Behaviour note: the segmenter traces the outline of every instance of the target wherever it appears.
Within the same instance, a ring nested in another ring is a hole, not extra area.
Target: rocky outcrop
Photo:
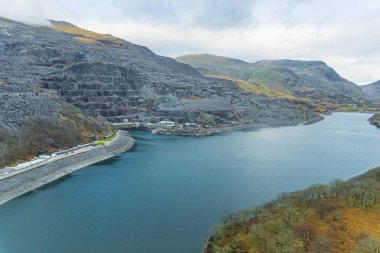
[[[380,114],[376,114],[369,119],[370,124],[377,126],[379,129],[380,127]]]

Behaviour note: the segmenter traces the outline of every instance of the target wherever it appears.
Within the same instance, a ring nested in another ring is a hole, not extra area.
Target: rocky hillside
[[[202,125],[227,126],[233,123],[241,125],[250,124],[265,126],[297,124],[305,120],[305,115],[313,115],[283,99],[276,99],[247,92],[240,88],[230,81],[204,77],[196,70],[190,66],[166,57],[158,56],[145,47],[136,45],[110,35],[94,33],[65,22],[52,21],[52,26],[46,27],[25,25],[5,19],[0,19],[0,83],[15,90],[22,89],[36,105],[31,112],[23,104],[14,109],[12,100],[7,99],[7,106],[1,106],[0,115],[14,114],[10,123],[6,116],[0,117],[0,124],[12,127],[18,125],[20,120],[33,114],[54,115],[58,105],[48,94],[56,90],[56,97],[80,108],[84,114],[94,116],[100,115],[113,122],[117,122],[125,119],[151,122],[155,122],[166,119],[180,122],[195,122]],[[10,96],[6,90],[3,96]]]
[[[204,252],[209,253],[235,252],[248,253],[270,252],[277,253],[289,252],[294,253],[330,253],[335,252],[372,253],[380,251],[380,205],[378,201],[380,194],[380,167],[345,182],[336,180],[327,185],[315,185],[305,190],[287,194],[281,194],[277,199],[255,208],[245,210],[235,214],[228,215],[222,219],[222,224],[213,229],[213,234]]]
[[[32,158],[37,155],[48,153],[63,148],[71,147],[75,145],[89,141],[87,137],[95,135],[102,136],[107,135],[111,133],[111,128],[109,124],[100,118],[94,118],[84,114],[77,108],[69,104],[53,91],[45,90],[36,86],[31,85],[13,84],[2,84],[0,87],[0,168],[25,160]]]
[[[205,75],[234,78],[246,81],[258,87],[310,99],[316,102],[321,102],[321,101],[337,103],[347,103],[357,101],[365,97],[359,87],[343,78],[323,62],[319,61],[276,60],[270,60],[250,63],[239,60],[223,57],[206,54],[200,55],[188,55],[177,57],[177,61],[189,64],[197,69]]]
[[[380,80],[371,84],[360,86],[362,89],[366,97],[372,101],[377,104],[380,104]]]

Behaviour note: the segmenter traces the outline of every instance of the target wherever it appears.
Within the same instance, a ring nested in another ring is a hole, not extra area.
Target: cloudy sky
[[[306,60],[323,60],[338,71],[342,76],[359,84],[369,83],[380,79],[380,0],[374,0],[63,0],[0,0],[0,15],[26,22],[42,22],[43,18],[67,21],[81,27],[103,33],[109,33],[134,43],[146,46],[158,54],[172,57],[190,53],[209,53],[237,58],[252,62],[265,59],[277,59],[286,58]]]

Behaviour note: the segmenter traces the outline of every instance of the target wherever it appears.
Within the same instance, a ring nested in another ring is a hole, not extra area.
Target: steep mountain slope
[[[375,103],[378,104],[380,103],[380,80],[373,83],[366,85],[360,86],[362,89],[366,97]]]
[[[89,141],[87,137],[95,135],[103,136],[111,133],[111,127],[109,123],[99,118],[94,118],[87,115],[83,115],[79,109],[69,104],[53,91],[45,90],[36,86],[19,84],[0,84],[0,168],[14,163],[32,158],[37,155],[63,148],[71,147],[78,144]]]
[[[104,35],[85,30],[65,22],[52,21],[53,27],[42,27],[25,25],[5,19],[0,20],[0,81],[12,86],[37,87],[41,89],[37,94],[43,94],[49,90],[54,90],[68,102],[78,107],[86,114],[94,116],[100,115],[115,123],[124,119],[153,122],[166,119],[182,122],[195,122],[202,125],[227,126],[234,124],[243,125],[250,124],[264,126],[297,124],[305,120],[305,111],[282,99],[270,99],[264,96],[246,92],[230,81],[203,77],[200,73],[190,66],[166,57],[158,56],[145,47],[139,46],[109,35]]]
[[[355,101],[364,97],[361,89],[353,83],[346,80],[341,77],[331,68],[323,62],[317,61],[279,60],[270,60],[250,63],[230,58],[223,57],[205,54],[199,55],[188,55],[177,57],[177,61],[189,64],[198,69],[205,75],[216,75],[245,80],[259,87],[282,92],[297,96],[311,99],[318,102],[322,101],[331,102],[344,102]]]

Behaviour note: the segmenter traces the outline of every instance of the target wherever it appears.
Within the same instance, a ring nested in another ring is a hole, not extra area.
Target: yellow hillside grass
[[[69,34],[76,35],[78,36],[72,37],[75,39],[81,42],[85,43],[94,44],[109,45],[118,47],[122,47],[124,42],[123,40],[108,34],[101,34],[84,29],[71,25],[54,25],[52,28],[57,31]]]
[[[240,79],[236,79],[222,75],[206,75],[209,77],[221,79],[228,80],[232,81],[245,91],[257,94],[263,94],[270,98],[284,98],[292,100],[299,99],[293,95],[293,94],[270,89],[256,85],[246,81]]]
[[[343,205],[345,204],[339,204],[342,211],[342,217],[336,221],[333,220],[331,215],[321,220],[317,213],[313,213],[307,223],[313,226],[313,227],[319,235],[323,235],[331,241],[333,252],[340,253],[345,253],[352,252],[360,239],[369,236],[374,236],[380,238],[380,204],[370,208],[348,208]]]

